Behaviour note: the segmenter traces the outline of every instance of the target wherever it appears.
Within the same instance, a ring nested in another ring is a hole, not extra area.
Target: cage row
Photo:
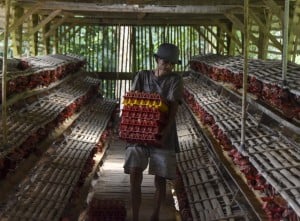
[[[3,211],[0,211],[0,216],[3,218],[7,218],[10,220],[21,220],[20,215],[26,214],[26,219],[31,220],[60,220],[64,209],[72,196],[76,196],[77,186],[83,184],[85,177],[91,170],[93,163],[93,159],[96,143],[89,143],[82,141],[76,141],[67,137],[60,143],[55,145],[55,152],[51,151],[47,154],[50,155],[50,159],[46,160],[31,170],[29,179],[27,179],[22,182],[18,191],[10,196],[8,201]],[[111,103],[106,103],[102,100],[95,100],[94,104],[90,104],[88,109],[96,111],[107,105],[111,107]],[[110,120],[113,108],[111,112],[101,113],[108,119]],[[81,119],[86,119],[88,116],[93,117],[96,115],[90,115],[89,111],[80,114],[87,116]],[[74,124],[80,126],[81,122],[77,119]],[[18,197],[18,201],[14,202],[16,194]],[[107,121],[103,121],[107,125]],[[104,131],[99,127],[102,132]]]
[[[298,188],[299,184],[299,171],[298,166],[294,162],[298,161],[300,157],[296,152],[297,145],[287,141],[287,139],[277,138],[281,135],[263,125],[256,122],[254,117],[250,118],[251,114],[248,113],[248,117],[246,120],[246,126],[245,136],[246,148],[241,154],[240,150],[240,127],[241,116],[228,117],[227,114],[223,115],[219,113],[231,113],[241,112],[240,108],[232,102],[224,100],[224,97],[218,95],[219,102],[208,103],[203,93],[204,88],[208,87],[195,79],[187,79],[190,83],[194,81],[193,91],[189,90],[190,84],[186,84],[186,90],[185,97],[187,102],[196,115],[200,118],[201,122],[209,126],[212,133],[232,159],[234,163],[243,173],[248,181],[249,187],[269,196],[283,199],[294,209],[294,212],[289,212],[292,216],[299,213],[300,209],[297,197],[299,194]],[[265,210],[271,220],[276,216],[282,217],[286,212],[290,210],[288,207],[277,204],[274,199],[266,203],[273,208],[266,207]],[[262,151],[256,154],[251,154],[249,150],[253,148]],[[196,85],[203,88],[196,91]],[[224,116],[223,120],[219,116]],[[293,192],[288,190],[293,188]],[[206,90],[213,90],[208,88]]]

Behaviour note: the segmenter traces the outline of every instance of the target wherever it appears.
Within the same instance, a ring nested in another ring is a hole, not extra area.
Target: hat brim
[[[155,54],[152,55],[157,59],[158,58],[165,59],[159,56],[155,53]],[[182,61],[180,60],[178,60],[177,63],[173,63],[176,64],[177,64],[181,65],[182,63]]]

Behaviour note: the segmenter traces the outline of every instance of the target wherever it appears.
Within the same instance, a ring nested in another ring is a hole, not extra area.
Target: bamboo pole
[[[249,0],[244,0],[244,57],[243,76],[243,87],[242,104],[242,108],[241,127],[241,140],[240,147],[242,152],[245,148],[245,133],[246,127],[245,123],[247,116],[246,110],[247,100],[247,87],[248,67],[248,54],[249,34]]]
[[[288,37],[289,19],[289,0],[285,0],[284,18],[283,25],[283,46],[282,63],[282,83],[284,87],[286,84],[287,65],[288,55],[288,42],[289,38]]]
[[[136,54],[137,56],[136,52],[137,54],[136,47],[136,37],[135,39],[136,33],[136,28],[134,25],[132,31],[132,37],[131,35],[132,41],[132,52],[133,50],[132,55],[132,70],[134,74],[137,70],[136,65],[137,67],[137,59],[135,58],[137,58]]]
[[[153,62],[153,53],[154,55],[153,48],[153,38],[152,33],[153,35],[152,27],[150,26],[148,26],[149,34],[149,47],[150,51],[149,49],[150,53],[150,70],[153,70],[154,69]]]
[[[6,0],[5,7],[5,20],[4,39],[4,44],[3,57],[2,76],[2,118],[3,138],[3,144],[6,145],[7,143],[7,132],[8,134],[7,127],[7,102],[6,104],[7,90],[6,78],[7,70],[7,63],[8,43],[9,27],[10,7],[10,0]]]

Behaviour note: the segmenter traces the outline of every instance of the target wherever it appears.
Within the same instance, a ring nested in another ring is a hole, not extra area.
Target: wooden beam
[[[109,80],[132,80],[133,77],[135,73],[125,72],[88,72],[86,73],[93,76],[97,76],[99,78]]]
[[[122,18],[131,19],[156,19],[154,20],[167,18],[170,19],[177,19],[182,18],[182,14],[178,14],[174,13],[173,14],[169,13],[164,14],[160,13],[141,13],[113,12],[95,12],[87,11],[73,12],[69,12],[63,11],[62,15],[69,15],[69,17],[81,18],[108,19],[124,19]],[[215,13],[209,14],[203,14],[185,13],[184,15],[185,20],[187,19],[196,18],[200,20],[201,19],[206,19],[210,18],[219,19],[225,18],[223,14],[213,14]],[[38,14],[43,15],[48,16],[53,10],[40,10]],[[230,10],[235,14],[239,14],[239,12],[235,12],[234,10]]]
[[[40,3],[36,3],[38,4],[32,5],[32,7],[28,9],[26,13],[17,20],[9,27],[8,32],[12,32],[13,31],[17,28],[24,23],[25,20],[29,19],[30,16],[39,10]],[[1,33],[0,36],[0,41],[3,40],[3,33]]]
[[[268,36],[270,32],[270,28],[272,23],[272,13],[268,13],[266,14],[267,18],[264,21],[264,26],[261,26],[259,29],[259,39],[258,54],[258,58],[263,60],[267,59],[269,42],[269,38]],[[265,30],[268,30],[268,33],[265,32]]]
[[[295,61],[295,59],[297,51],[297,46],[299,42],[297,42],[297,39],[299,39],[300,33],[300,27],[299,29],[300,23],[300,0],[296,0],[295,7],[293,12],[293,16],[292,21],[290,24],[290,34],[288,42],[288,46],[289,60],[291,60]],[[292,56],[294,57],[291,57]]]
[[[63,24],[65,25],[67,24],[71,24],[75,23],[79,25],[123,25],[121,24],[128,25],[170,25],[176,25],[174,26],[181,25],[216,25],[219,23],[215,21],[207,19],[190,19],[186,20],[181,18],[183,17],[179,17],[176,19],[151,19],[143,20],[122,18],[118,19],[103,19],[75,18],[67,18]]]
[[[53,45],[53,53],[55,54],[59,53],[58,47],[59,43],[58,31],[56,31],[54,36]]]
[[[273,45],[281,51],[282,51],[283,46],[282,45],[270,32],[269,26],[268,28],[261,20],[253,11],[249,9],[249,14],[254,20],[258,25],[265,35],[269,37],[269,38],[273,43]]]
[[[194,28],[198,31],[198,32],[200,36],[201,36],[209,43],[210,43],[213,48],[217,50],[216,44],[215,46],[212,41],[205,36],[205,32],[204,34],[199,26]]]
[[[45,33],[47,33],[48,32],[50,28],[50,24],[48,22],[43,28],[43,42],[44,50],[44,54],[46,54],[46,55],[50,53],[50,43],[49,39],[45,37]]]
[[[2,100],[1,111],[2,109],[1,117],[2,117],[1,121],[2,125],[2,140],[3,138],[2,144],[3,142],[2,148],[4,147],[5,148],[7,144],[8,140],[7,141],[8,136],[7,115],[7,68],[8,62],[7,58],[8,52],[8,48],[9,28],[9,24],[10,10],[11,4],[10,0],[6,0],[5,3],[6,3],[5,8],[5,15],[4,36],[3,48],[2,69],[2,75],[1,84],[2,82],[1,88],[2,92],[1,96]]]
[[[62,10],[57,10],[53,12],[47,17],[42,21],[36,25],[36,26],[32,28],[27,35],[31,35],[35,34],[38,30],[44,26],[49,22],[55,17],[62,12],[60,11]]]
[[[283,22],[284,14],[282,8],[279,6],[278,5],[274,0],[263,0],[263,1],[270,9],[273,14],[275,14],[280,20],[282,24]]]
[[[232,41],[233,41],[240,47],[242,47],[242,44],[239,38],[229,30],[225,24],[221,23],[220,24],[219,22],[218,27],[228,34]]]
[[[238,55],[242,54],[243,48],[242,42],[241,41],[241,46],[237,47],[235,43],[236,43],[235,41],[231,41],[230,43],[229,50],[229,55],[234,55],[232,56],[236,55],[236,50],[238,51]],[[238,30],[235,28],[236,27],[232,25],[231,30],[231,34],[234,36],[238,36],[236,35]]]
[[[111,13],[115,12],[120,13],[124,12],[137,13],[169,13],[184,14],[188,13],[201,14],[212,14],[210,13],[222,14],[229,10],[239,7],[242,7],[242,5],[191,5],[184,6],[182,5],[160,6],[156,5],[145,5],[140,7],[139,5],[110,4],[103,5],[96,3],[69,2],[47,1],[43,1],[41,8],[48,10],[55,10],[60,9],[66,11],[76,11],[78,12],[82,11],[99,12],[111,12]],[[33,5],[31,1],[25,1],[19,0],[21,1],[17,1],[25,7]]]
[[[16,57],[21,57],[22,53],[22,42],[23,44],[22,37],[22,26],[18,26],[12,31],[11,32],[11,36],[13,44],[12,43],[13,52],[13,56]],[[14,17],[17,18],[21,18],[24,13],[24,12],[23,8],[19,7],[15,7],[14,10]]]
[[[212,28],[208,26],[204,26],[211,34],[213,36],[217,39],[217,43],[218,41],[220,45],[221,44],[223,48],[227,48],[223,41],[221,41],[223,40],[219,38],[221,37],[217,36],[217,34],[213,32]]]
[[[3,32],[5,28],[5,16],[3,16],[5,13],[5,7],[2,7],[1,5],[0,10],[0,16],[1,14],[0,19],[0,32]]]
[[[34,5],[30,8],[28,8],[26,13],[12,24],[9,28],[9,31],[12,31],[19,26],[24,23],[25,20],[29,19],[30,16],[34,14],[38,11],[41,4],[42,3],[38,3]]]
[[[109,80],[132,80],[134,76],[137,73],[133,72],[86,72],[86,74],[91,76],[95,76],[102,79]],[[174,72],[176,73],[181,74],[183,73],[178,72]]]
[[[32,56],[36,56],[38,53],[38,36],[37,34],[33,34],[28,36],[30,40],[29,39],[30,43],[30,55]],[[37,25],[38,23],[38,16],[37,14],[33,14],[32,17],[32,21],[31,26],[33,27]]]
[[[61,25],[66,21],[67,17],[62,17],[64,18],[60,18],[58,21],[57,19],[53,25],[52,23],[50,30],[46,33],[45,34],[45,38],[48,38],[52,35],[56,33],[57,28]]]
[[[230,13],[225,13],[226,17],[231,20],[234,25],[243,33],[244,33],[244,24],[234,15]],[[253,34],[249,33],[249,37],[253,43],[257,46],[258,46],[258,38],[256,38]]]

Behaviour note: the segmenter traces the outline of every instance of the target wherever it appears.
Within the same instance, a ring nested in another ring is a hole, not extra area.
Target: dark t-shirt
[[[135,91],[154,93],[159,93],[165,101],[170,102],[176,102],[180,105],[182,103],[183,89],[183,82],[182,78],[179,74],[173,73],[157,77],[153,71],[144,70],[137,73],[133,81],[132,86],[132,90]],[[178,138],[175,119],[171,124],[170,130],[166,132],[168,139],[166,139],[167,142],[165,146],[178,152],[179,148]]]

